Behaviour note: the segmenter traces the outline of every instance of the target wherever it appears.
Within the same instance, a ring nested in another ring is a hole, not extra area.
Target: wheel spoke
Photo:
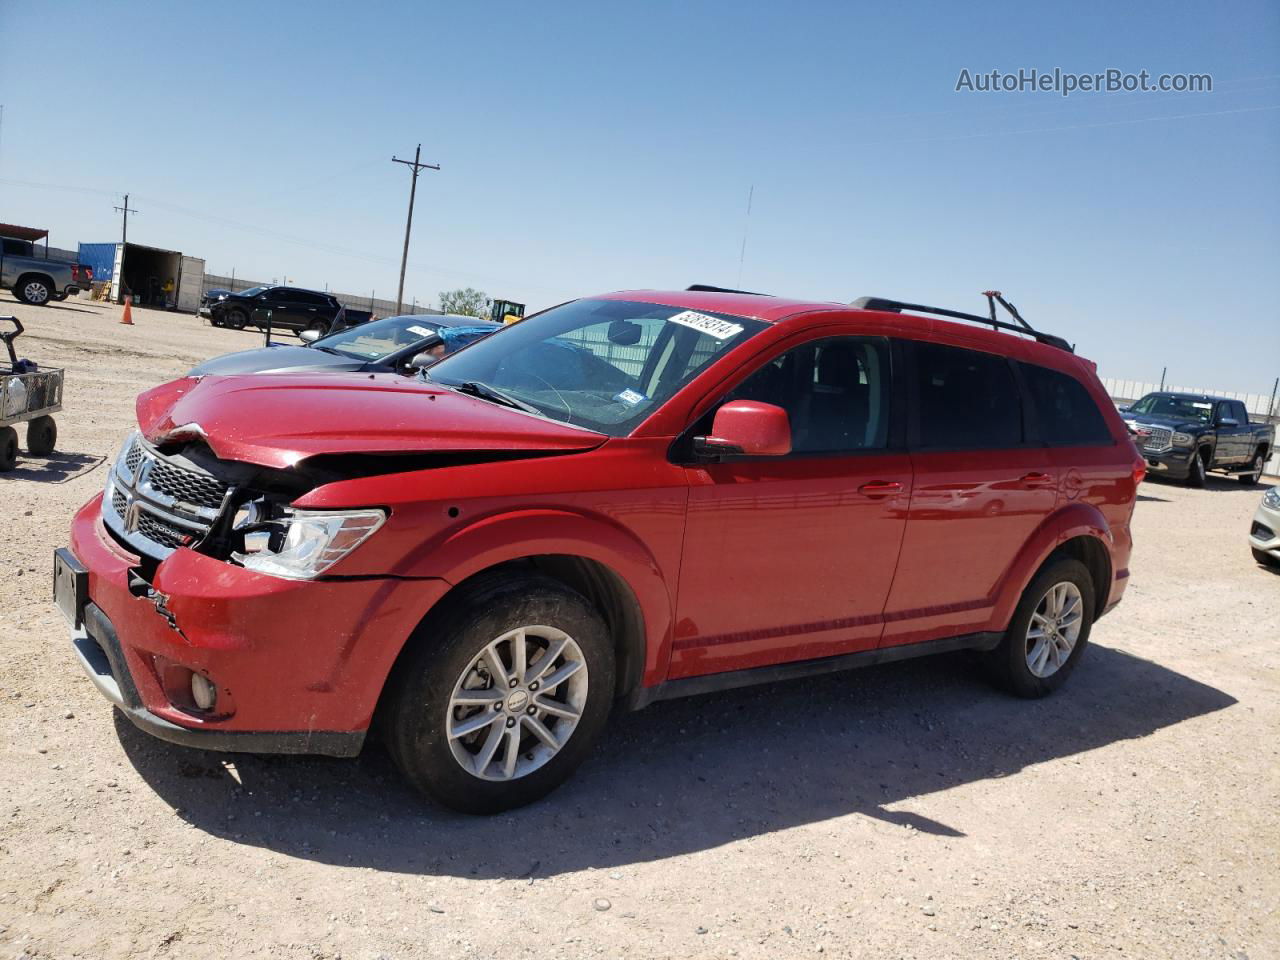
[[[581,661],[567,661],[560,667],[547,676],[541,682],[542,689],[548,691],[552,690],[576,673],[582,666]]]
[[[500,744],[504,738],[506,728],[500,725],[494,725],[490,729],[481,751],[476,755],[474,768],[476,775],[482,775],[492,760]]]
[[[504,696],[503,692],[497,689],[467,689],[463,688],[452,697],[451,706],[490,706],[494,703],[502,700]]]
[[[560,718],[571,720],[577,720],[582,715],[571,706],[548,698],[535,698],[535,704],[539,710]]]
[[[485,650],[484,655],[492,675],[500,689],[506,689],[509,685],[510,677],[495,647],[492,645]]]
[[[520,629],[512,639],[512,659],[514,676],[519,682],[524,683],[527,669],[527,639],[525,629]]]
[[[537,718],[533,716],[527,716],[523,718],[524,724],[544,743],[554,750],[558,749],[560,744],[554,734]]]
[[[1029,667],[1031,672],[1038,675],[1041,671],[1044,659],[1047,657],[1047,649],[1049,645],[1047,639],[1041,638],[1032,649],[1027,658]]]
[[[514,776],[519,757],[520,735],[520,724],[506,729],[506,746],[503,764],[503,777],[509,779]]]
[[[482,729],[500,718],[501,714],[487,710],[483,710],[469,717],[450,726],[449,739],[457,739]]]
[[[527,671],[525,682],[529,683],[539,679],[554,665],[555,660],[559,658],[568,642],[567,638],[562,638],[552,643],[538,660],[534,663],[531,671]]]

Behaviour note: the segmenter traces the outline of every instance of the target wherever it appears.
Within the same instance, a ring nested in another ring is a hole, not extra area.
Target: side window
[[[924,448],[957,449],[996,449],[1017,446],[1024,439],[1020,393],[1008,362],[1004,357],[954,347],[918,342],[915,346],[916,371],[915,384],[919,423],[919,445]]]
[[[29,255],[30,253],[23,241],[11,239],[3,239],[2,243],[3,254],[21,256]]]
[[[1040,436],[1048,445],[1092,445],[1109,444],[1113,440],[1102,415],[1086,388],[1072,376],[1040,366],[1020,364],[1022,371],[1034,404]]]
[[[887,447],[890,386],[889,343],[883,339],[844,337],[808,343],[775,358],[738,386],[726,399],[748,399],[774,404],[786,409],[791,422],[793,453],[843,453]]]

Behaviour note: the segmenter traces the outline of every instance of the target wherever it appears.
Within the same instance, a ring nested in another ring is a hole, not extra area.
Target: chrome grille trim
[[[1157,454],[1166,452],[1172,449],[1172,440],[1173,430],[1149,424],[1135,422],[1134,426],[1142,441],[1142,451],[1146,453]]]
[[[103,522],[114,535],[138,553],[162,560],[182,546],[196,543],[206,536],[219,515],[231,488],[213,476],[177,464],[154,449],[136,432],[126,444],[111,471],[102,502]]]

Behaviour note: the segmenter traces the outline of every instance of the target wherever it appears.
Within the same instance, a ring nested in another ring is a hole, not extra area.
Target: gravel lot
[[[354,761],[205,754],[151,740],[117,717],[79,672],[49,598],[52,548],[64,543],[71,513],[103,484],[105,460],[132,424],[134,395],[211,355],[260,344],[260,334],[216,330],[191,317],[134,310],[135,327],[117,325],[119,310],[78,300],[33,310],[0,295],[0,314],[16,313],[28,324],[22,354],[68,371],[59,453],[0,476],[0,779],[0,957],[278,957],[283,958],[534,957],[1074,957],[1280,957],[1280,577],[1253,564],[1244,537],[1261,492],[1218,477],[1202,492],[1149,481],[1136,511],[1132,586],[1065,689],[1045,702],[1017,702],[989,689],[961,655],[664,704],[614,719],[604,744],[568,786],[535,807],[492,819],[463,818],[419,801],[376,747]]]

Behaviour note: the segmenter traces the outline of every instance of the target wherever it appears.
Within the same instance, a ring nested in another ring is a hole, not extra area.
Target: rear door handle
[[[871,481],[859,487],[858,492],[869,497],[885,497],[895,495],[902,491],[902,483],[895,481]]]
[[[1049,474],[1037,472],[1032,472],[1021,477],[1020,481],[1024,486],[1032,488],[1040,488],[1053,486],[1055,482],[1053,477]]]

